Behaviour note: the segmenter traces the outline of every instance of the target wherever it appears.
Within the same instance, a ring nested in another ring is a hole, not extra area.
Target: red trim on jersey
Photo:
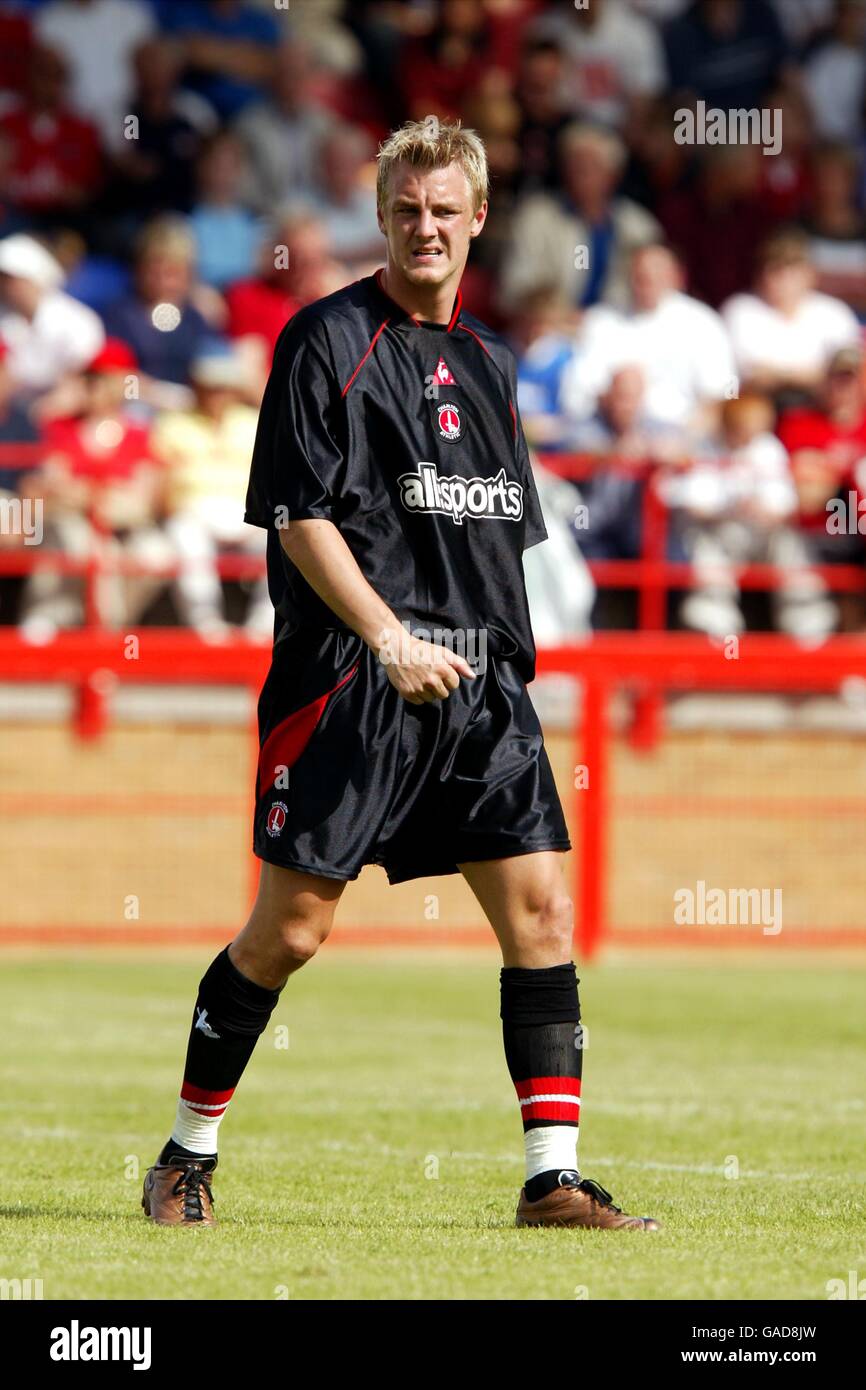
[[[466,325],[461,323],[458,326],[471,335],[478,343],[487,355],[493,358],[491,353],[477,333]],[[517,435],[517,418],[515,408],[513,402],[509,399],[509,408],[511,416],[513,437],[516,441]]]
[[[357,664],[334,688],[291,714],[274,728],[263,744],[259,757],[257,779],[258,795],[262,796],[269,774],[271,786],[276,778],[273,769],[277,766],[291,767],[298,759],[309,741],[323,713],[329,698],[352,678],[358,669]],[[270,774],[265,769],[270,767]]]
[[[493,356],[477,333],[466,325],[462,323],[456,326],[461,328],[472,336],[479,344],[488,356]]]
[[[357,365],[352,375],[344,387],[341,394],[344,398],[361,369],[373,351],[378,338],[387,326],[390,320],[386,318],[381,324],[374,335],[366,352]]]
[[[458,288],[453,312],[446,331],[450,333],[455,325],[462,310],[463,301],[462,292]]]
[[[516,1092],[519,1099],[526,1099],[533,1095],[556,1093],[580,1097],[581,1083],[580,1079],[571,1077],[551,1077],[536,1077],[515,1083]]]

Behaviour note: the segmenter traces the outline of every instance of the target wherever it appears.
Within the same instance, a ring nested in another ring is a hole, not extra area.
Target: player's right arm
[[[388,605],[369,584],[338,527],[341,501],[351,480],[352,457],[347,434],[343,393],[323,321],[315,313],[301,310],[287,326],[278,343],[261,410],[244,518],[250,523],[276,529],[284,552],[322,602],[375,652],[400,695],[413,705],[446,698],[462,677],[474,680],[474,673],[464,658],[446,648],[410,637]]]
[[[364,577],[351,550],[338,529],[331,521],[323,518],[309,518],[292,521],[280,531],[280,542],[286,554],[321,600],[374,651],[385,667],[390,682],[404,699],[415,705],[446,698],[458,686],[460,675],[474,680],[475,673],[463,657],[443,647],[410,636],[393,612]]]

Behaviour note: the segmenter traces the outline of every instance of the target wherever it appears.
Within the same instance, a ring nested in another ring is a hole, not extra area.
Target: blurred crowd
[[[834,594],[814,566],[864,566],[866,460],[866,0],[290,0],[4,0],[0,9],[0,499],[44,499],[44,545],[82,561],[101,556],[91,596],[101,623],[180,622],[217,638],[233,625],[259,637],[274,619],[260,573],[265,536],[241,520],[257,411],[278,331],[298,308],[372,271],[383,262],[375,205],[376,143],[406,118],[458,117],[485,139],[492,173],[492,209],[463,284],[466,307],[508,337],[518,359],[519,402],[554,543],[526,556],[538,640],[634,621],[632,596],[591,583],[586,562],[637,559],[645,549],[649,491],[666,514],[663,554],[694,567],[695,583],[672,598],[668,622],[718,636],[768,624],[807,641],[866,624],[860,594]],[[86,587],[78,574],[40,566],[26,578],[0,564],[0,623],[21,623],[37,637],[84,621]],[[777,154],[751,143],[682,142],[681,111],[770,111],[782,130]],[[738,574],[751,564],[780,566],[780,580],[762,597],[740,592]],[[848,525],[828,524],[834,497],[848,507]],[[5,552],[24,542],[6,526],[0,544]]]

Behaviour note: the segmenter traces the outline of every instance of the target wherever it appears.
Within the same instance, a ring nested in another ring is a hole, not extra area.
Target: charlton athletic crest
[[[438,426],[441,437],[450,442],[454,442],[460,439],[463,431],[460,413],[456,405],[452,403],[445,403],[438,406],[437,410]]]
[[[267,817],[266,828],[268,835],[272,838],[278,837],[282,832],[286,823],[288,808],[283,802],[274,802],[271,807]]]

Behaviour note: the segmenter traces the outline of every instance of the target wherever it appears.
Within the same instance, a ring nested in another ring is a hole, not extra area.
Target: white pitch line
[[[722,1165],[669,1163],[650,1160],[635,1160],[612,1157],[595,1157],[588,1166],[629,1168],[637,1170],[679,1172],[721,1177],[725,1177],[725,1169]],[[521,1157],[518,1153],[500,1154],[466,1151],[449,1151],[437,1157],[494,1164],[520,1165]],[[739,1179],[746,1178],[770,1179],[777,1181],[804,1181],[813,1180],[819,1175],[815,1172],[790,1173],[743,1169],[739,1174]],[[420,1159],[421,1155],[413,1151],[395,1148],[389,1145],[374,1145],[376,1152],[384,1156],[404,1159]],[[330,1150],[357,1152],[361,1146],[338,1140],[321,1141],[321,1146]],[[850,1175],[851,1181],[866,1182],[866,1175]]]

